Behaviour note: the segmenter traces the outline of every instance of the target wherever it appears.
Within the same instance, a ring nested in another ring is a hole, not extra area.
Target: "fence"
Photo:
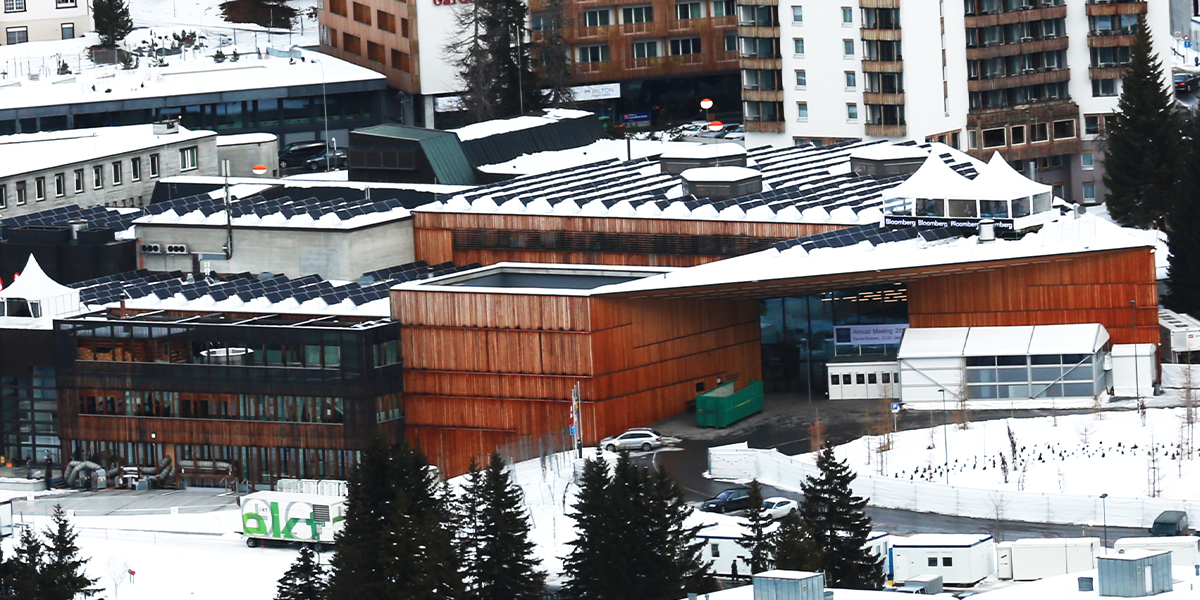
[[[1072,524],[1092,523],[1126,527],[1149,527],[1163,510],[1182,510],[1194,515],[1200,514],[1200,500],[1116,497],[1110,495],[1106,501],[1094,496],[982,489],[859,474],[852,487],[854,493],[867,498],[871,505],[882,507],[977,518]],[[746,480],[756,478],[764,484],[799,492],[801,482],[809,475],[816,476],[819,472],[815,464],[784,455],[775,450],[751,449],[743,443],[709,449],[709,475],[716,479]]]

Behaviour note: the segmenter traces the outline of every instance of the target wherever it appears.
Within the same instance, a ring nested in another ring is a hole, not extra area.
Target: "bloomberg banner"
[[[834,333],[835,345],[866,345],[899,344],[904,332],[910,326],[906,324],[879,324],[876,325],[834,326]]]
[[[932,229],[952,228],[957,229],[978,229],[981,219],[973,218],[968,219],[960,218],[936,217],[917,217],[885,215],[883,222],[884,227],[914,227]],[[1001,230],[1014,231],[1014,225],[1012,219],[993,219],[995,230]]]

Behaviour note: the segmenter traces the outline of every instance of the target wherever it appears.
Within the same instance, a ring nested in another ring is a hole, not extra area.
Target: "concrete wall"
[[[232,177],[278,177],[279,145],[277,136],[271,134],[249,134],[245,136],[222,136],[218,138],[218,165],[228,160],[230,169],[228,175]],[[257,164],[267,167],[267,172],[262,175],[256,175],[252,170]]]
[[[316,274],[327,279],[356,280],[365,272],[415,261],[411,218],[352,230],[234,227],[234,251],[232,259],[208,261],[213,271],[229,273],[240,272],[285,274],[290,277]],[[167,244],[187,244],[188,254],[141,254],[145,268],[157,271],[192,270],[192,253],[223,254],[227,230],[218,226],[138,225],[138,234],[143,243],[157,243],[165,251]]]

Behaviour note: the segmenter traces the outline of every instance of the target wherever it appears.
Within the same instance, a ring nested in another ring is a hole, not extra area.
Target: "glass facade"
[[[3,438],[0,451],[5,460],[22,465],[27,458],[43,461],[48,457],[57,463],[60,449],[57,427],[58,410],[55,371],[54,366],[31,366],[28,377],[16,376],[0,376],[0,426]]]
[[[889,285],[766,300],[760,303],[760,318],[764,387],[766,392],[794,391],[807,392],[810,382],[814,396],[822,396],[827,392],[826,365],[837,357],[876,357],[880,360],[895,358],[899,344],[860,345],[835,343],[834,328],[838,326],[890,324],[906,324],[908,319],[906,286],[901,282]]]
[[[1103,350],[1094,355],[1084,354],[1013,356],[982,356],[966,357],[967,399],[1017,399],[1074,397],[1079,398],[1094,397],[1105,389],[1105,374],[1103,368]]]

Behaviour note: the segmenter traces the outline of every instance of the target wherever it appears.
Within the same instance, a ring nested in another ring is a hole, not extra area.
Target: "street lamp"
[[[1143,409],[1140,392],[1139,369],[1139,359],[1137,325],[1137,304],[1135,299],[1129,301],[1131,307],[1133,319],[1133,357],[1135,380],[1135,398],[1137,399],[1139,411]]]
[[[945,474],[946,484],[949,485],[949,468],[948,445],[948,415],[946,405],[946,401],[945,388],[937,390],[942,394],[943,418],[944,448],[946,468]]]
[[[1099,496],[1102,501],[1103,521],[1103,534],[1104,540],[1103,545],[1104,549],[1104,553],[1107,554],[1107,530],[1106,507],[1106,498],[1108,497],[1108,493],[1104,493]]]

